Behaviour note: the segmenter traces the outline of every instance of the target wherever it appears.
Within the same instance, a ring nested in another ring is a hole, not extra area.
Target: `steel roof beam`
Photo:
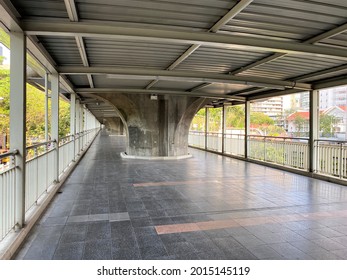
[[[74,0],[64,0],[68,15],[71,22],[78,22],[79,20],[77,9]],[[83,38],[80,36],[75,36],[76,43],[82,60],[84,66],[89,66],[89,63]],[[93,80],[92,75],[88,74],[87,77],[91,88],[94,88],[94,84]]]
[[[216,33],[219,29],[233,18],[238,14],[252,2],[254,1],[252,0],[241,0],[224,16],[215,24],[207,31],[210,32]],[[174,69],[181,63],[185,60],[198,49],[201,45],[199,44],[195,44],[191,46],[178,58],[166,69],[168,70],[172,70]],[[146,89],[148,89],[155,85],[158,82],[154,80],[148,85],[147,85]]]
[[[323,57],[329,57],[347,60],[347,51],[343,49],[324,46],[318,46],[305,43],[290,42],[236,35],[231,36],[222,34],[205,33],[186,31],[178,31],[157,29],[145,28],[141,28],[107,25],[101,23],[79,22],[71,22],[33,21],[22,21],[22,26],[27,35],[58,36],[74,36],[111,38],[129,40],[139,40],[155,42],[165,42],[177,44],[198,44],[215,47],[232,48],[267,51],[308,55],[319,55]]]
[[[293,78],[293,80],[299,81],[303,81],[312,79],[329,74],[337,73],[340,72],[345,73],[347,70],[347,64],[342,65],[337,67],[334,67],[327,69],[319,71],[304,75]]]
[[[209,82],[235,84],[243,84],[264,87],[276,88],[280,87],[285,88],[295,88],[307,90],[311,90],[311,84],[297,83],[289,81],[284,81],[273,79],[259,77],[241,76],[236,76],[225,74],[220,74],[208,72],[192,71],[179,71],[175,70],[171,71],[141,68],[129,68],[107,67],[90,67],[68,66],[63,67],[59,67],[59,73],[65,75],[96,74],[109,75],[108,78],[129,79],[135,79],[144,80],[153,78],[157,79],[174,81]]]
[[[308,44],[315,44],[322,40],[335,36],[346,31],[347,29],[347,23],[328,31],[322,33],[304,41],[303,42],[303,43]],[[231,74],[235,75],[261,65],[269,62],[284,56],[288,54],[289,53],[275,53],[271,55],[255,62],[230,72],[230,74]]]
[[[245,101],[244,97],[233,96],[222,94],[211,94],[204,92],[190,92],[180,91],[166,90],[140,89],[118,88],[93,88],[95,89],[87,88],[76,88],[76,92],[80,94],[100,94],[104,93],[125,94],[146,94],[151,95],[149,94],[166,95],[180,96],[193,97],[199,97],[215,99],[223,99],[241,101]]]

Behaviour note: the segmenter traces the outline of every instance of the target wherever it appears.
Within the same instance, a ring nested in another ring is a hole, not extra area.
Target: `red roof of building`
[[[306,120],[309,120],[309,112],[307,111],[299,111],[301,112],[297,112],[293,113],[287,117],[288,122],[289,121],[292,121],[296,119],[298,117],[300,117]]]
[[[342,106],[337,106],[344,111],[347,111],[347,106],[341,105]]]

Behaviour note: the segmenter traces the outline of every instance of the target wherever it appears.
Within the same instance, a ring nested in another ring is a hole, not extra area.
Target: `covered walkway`
[[[104,130],[96,139],[87,153],[66,182],[28,238],[17,255],[16,259],[347,259],[347,188],[342,186],[210,153],[192,149],[193,158],[179,161],[153,161],[121,159],[119,153],[125,149],[125,137],[108,135]]]

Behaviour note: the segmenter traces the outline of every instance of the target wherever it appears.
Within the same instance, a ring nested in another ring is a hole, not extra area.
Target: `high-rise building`
[[[319,107],[321,110],[326,109],[332,106],[346,106],[347,104],[347,89],[346,85],[341,87],[337,87],[321,90],[319,92]]]
[[[251,103],[251,111],[254,112],[261,112],[267,115],[275,121],[277,125],[283,126],[283,98],[284,97],[280,96],[278,97],[274,97],[261,102],[255,102]]]

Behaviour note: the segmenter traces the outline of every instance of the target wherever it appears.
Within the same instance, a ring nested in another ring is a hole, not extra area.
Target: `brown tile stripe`
[[[295,221],[316,220],[332,217],[334,218],[343,217],[347,217],[347,210],[343,210],[339,211],[319,212],[304,214],[292,214],[288,215],[268,216],[252,218],[239,218],[223,220],[192,223],[166,225],[154,226],[158,234],[180,233],[185,232],[203,231],[208,230],[229,228],[236,227],[258,225],[271,224],[287,222]]]
[[[133,184],[134,187],[143,187],[162,186],[167,186],[184,185],[194,184],[205,183],[220,183],[219,181],[215,180],[211,181],[195,180],[193,181],[171,181],[155,182],[137,183]]]

